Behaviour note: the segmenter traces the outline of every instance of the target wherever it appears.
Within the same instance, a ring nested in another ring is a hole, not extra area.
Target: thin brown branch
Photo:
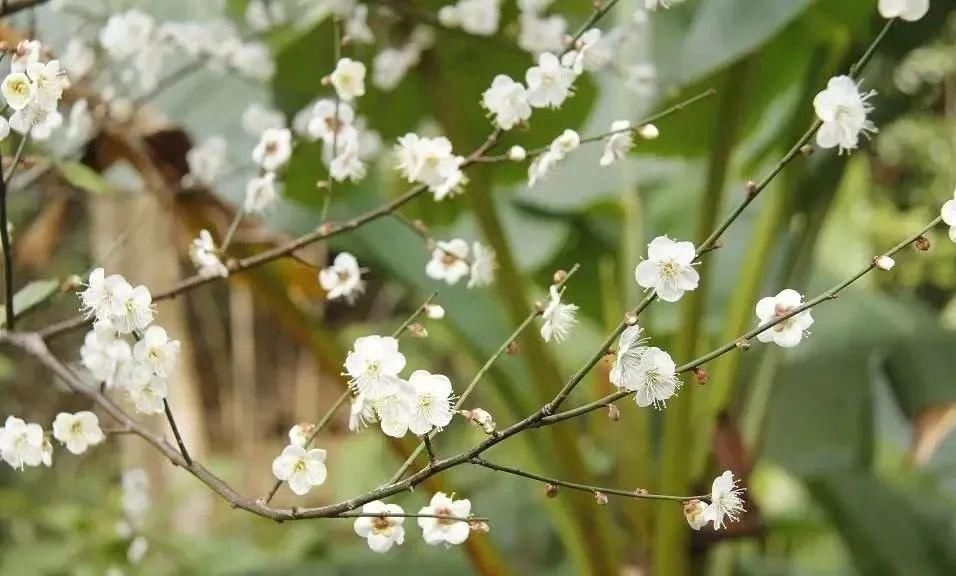
[[[192,465],[192,460],[182,438],[179,428],[173,415],[167,399],[164,398],[163,402],[165,415],[172,431],[175,439],[179,447],[180,452],[183,458],[188,465]]]
[[[565,487],[570,489],[592,493],[599,492],[608,495],[615,495],[630,498],[650,500],[660,500],[682,502],[698,499],[702,500],[710,498],[706,495],[690,496],[677,496],[647,493],[644,489],[626,490],[590,485],[563,480],[538,474],[512,467],[493,463],[484,459],[476,457],[469,460],[470,464],[480,466],[488,469],[534,480],[547,484]]]
[[[691,371],[716,358],[739,348],[742,343],[748,343],[759,334],[794,316],[825,302],[833,300],[845,289],[877,267],[873,259],[858,271],[834,286],[789,312],[755,328],[701,356],[677,367],[676,372],[683,373]],[[621,390],[579,407],[544,417],[539,422],[539,426],[548,425],[576,417],[600,408],[633,394],[633,391]],[[892,256],[913,243],[940,222],[942,218],[938,217],[919,231],[905,239],[880,256]]]

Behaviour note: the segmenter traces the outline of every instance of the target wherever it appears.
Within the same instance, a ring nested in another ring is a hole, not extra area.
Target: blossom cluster
[[[417,522],[422,531],[423,540],[428,544],[449,546],[461,544],[466,541],[472,530],[487,531],[487,524],[471,520],[471,502],[467,499],[454,500],[454,495],[449,496],[441,492],[436,492],[431,499],[428,506],[422,507],[417,516]],[[363,515],[354,521],[354,532],[366,540],[370,549],[379,553],[385,553],[397,545],[403,544],[405,536],[404,522],[406,514],[400,505],[375,500],[364,505],[361,510]]]
[[[175,372],[178,364],[180,349],[180,341],[170,339],[165,329],[153,323],[154,313],[151,294],[145,286],[133,286],[118,274],[107,276],[102,268],[96,268],[90,274],[86,287],[80,294],[82,308],[94,322],[93,327],[86,335],[80,351],[82,365],[88,370],[94,380],[107,388],[121,390],[139,413],[156,414],[164,411],[169,379]]]
[[[400,375],[406,364],[405,356],[398,350],[397,338],[372,335],[358,338],[347,356],[344,364],[354,395],[349,426],[353,430],[360,428],[371,422],[378,421],[383,432],[388,436],[400,438],[410,431],[419,436],[448,425],[453,417],[452,400],[453,391],[451,381],[444,375],[431,373],[425,370],[415,370],[404,380]]]
[[[14,416],[8,416],[0,430],[0,458],[14,469],[21,470],[25,467],[36,467],[42,464],[48,467],[52,465],[53,446],[43,429],[38,423],[29,423]],[[105,436],[100,427],[98,417],[93,413],[86,410],[75,413],[59,412],[52,423],[52,437],[65,446],[70,453],[78,455],[83,453],[90,447],[103,441]]]
[[[427,277],[444,282],[449,285],[456,284],[465,277],[469,277],[467,287],[472,288],[486,286],[494,282],[497,266],[496,253],[492,248],[475,241],[470,250],[468,244],[465,240],[456,238],[449,241],[437,241],[425,269]]]
[[[63,119],[57,108],[64,91],[69,85],[69,81],[58,60],[43,61],[43,48],[39,41],[26,40],[19,43],[11,59],[10,72],[0,84],[0,89],[7,105],[13,112],[9,118],[0,117],[0,139],[7,138],[10,128],[22,135],[30,134],[34,139],[43,140],[49,137],[54,129],[62,125]]]

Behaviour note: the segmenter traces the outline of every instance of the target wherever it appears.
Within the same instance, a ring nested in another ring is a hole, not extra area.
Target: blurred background
[[[811,336],[795,351],[760,344],[709,363],[706,385],[687,375],[682,393],[659,412],[622,401],[620,422],[602,412],[525,434],[492,450],[488,458],[561,478],[675,494],[704,494],[719,471],[731,468],[747,488],[748,514],[723,533],[689,530],[678,505],[613,498],[601,507],[587,494],[547,498],[538,483],[472,468],[455,469],[394,502],[415,511],[438,489],[472,499],[474,513],[490,518],[491,531],[450,550],[426,546],[410,520],[405,544],[383,556],[372,553],[344,519],[279,524],[237,512],[135,438],[115,437],[81,458],[58,450],[53,469],[0,470],[0,574],[187,574],[208,575],[389,574],[952,575],[956,569],[956,336],[956,246],[936,230],[930,251],[903,250],[893,271],[868,275],[834,302],[817,307]],[[466,193],[450,201],[416,200],[401,211],[426,223],[435,237],[480,240],[498,251],[497,283],[479,291],[440,285],[423,274],[429,255],[420,237],[387,218],[300,253],[318,264],[347,249],[368,269],[369,288],[354,306],[326,302],[313,269],[288,258],[159,304],[159,321],[183,346],[183,367],[169,394],[191,452],[248,495],[264,494],[274,481],[269,468],[293,424],[317,420],[343,391],[342,361],[355,336],[390,332],[435,289],[447,318],[425,321],[428,338],[402,340],[409,366],[447,373],[458,391],[544,294],[555,271],[581,263],[565,297],[580,306],[580,323],[566,343],[545,345],[533,329],[520,339],[519,354],[501,357],[470,401],[508,424],[542,405],[641,297],[632,272],[650,239],[660,234],[700,242],[813,120],[811,100],[832,75],[844,73],[882,27],[875,0],[690,0],[635,22],[636,3],[622,0],[599,26],[636,27],[610,68],[579,79],[576,95],[559,111],[536,111],[529,130],[507,135],[504,145],[542,146],[568,126],[586,135],[606,132],[614,119],[635,120],[711,87],[717,94],[659,122],[660,139],[639,143],[625,163],[599,168],[600,145],[579,148],[549,179],[529,190],[523,164],[480,165],[470,170]],[[93,42],[105,16],[134,5],[161,20],[225,18],[267,43],[277,65],[270,81],[250,81],[227,71],[196,67],[146,101],[127,133],[100,132],[87,144],[65,151],[58,139],[31,149],[11,203],[17,283],[33,306],[22,326],[36,328],[76,314],[78,301],[62,282],[96,264],[158,291],[193,273],[187,245],[203,227],[221,239],[244,193],[255,137],[244,132],[239,118],[252,102],[279,109],[288,120],[327,89],[320,80],[334,64],[331,21],[321,15],[253,32],[246,21],[248,1],[92,0],[54,11],[44,5],[3,22],[7,41],[31,28],[56,52],[77,36]],[[933,0],[930,13],[917,23],[895,25],[863,73],[864,87],[877,89],[873,118],[881,131],[850,156],[819,150],[788,165],[700,265],[702,287],[676,304],[657,303],[641,316],[642,327],[681,364],[755,326],[754,303],[787,287],[815,295],[933,218],[956,184],[956,15],[951,0]],[[500,32],[486,39],[435,26],[438,0],[376,0],[367,4],[377,44],[346,46],[344,54],[369,63],[379,49],[404,43],[415,25],[431,26],[436,42],[392,92],[371,87],[357,107],[387,149],[405,132],[446,134],[461,155],[483,142],[491,127],[477,102],[496,73],[520,77],[533,59],[515,45],[517,7],[504,1]],[[302,499],[280,490],[276,504],[319,505],[353,496],[384,483],[413,447],[412,438],[391,442],[376,430],[350,434],[344,410],[317,441],[328,452],[329,482]],[[299,142],[285,174],[281,201],[263,218],[245,218],[230,253],[245,256],[316,227],[324,194],[314,184],[325,177],[318,144]],[[0,358],[0,412],[47,424],[58,411],[90,408],[13,350]],[[361,184],[337,186],[330,214],[344,220],[405,191],[386,152]],[[227,139],[230,170],[209,190],[180,190],[187,149],[215,135]],[[480,441],[481,431],[458,423],[441,435],[438,450],[448,455]],[[578,386],[570,406],[611,392],[604,361]],[[556,0],[547,12],[566,16],[573,31],[593,7],[584,0]],[[75,363],[83,331],[57,338],[53,351]],[[162,70],[173,73],[188,60],[180,53],[166,55]]]

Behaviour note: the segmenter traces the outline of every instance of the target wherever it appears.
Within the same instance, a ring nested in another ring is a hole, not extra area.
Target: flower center
[[[387,517],[382,516],[380,517],[375,517],[372,521],[372,525],[374,533],[381,533],[386,531],[390,528],[391,524]]]
[[[444,516],[436,519],[438,525],[446,526],[455,523],[455,520],[449,517],[455,516],[450,509],[445,507],[437,508],[434,513],[437,516]]]

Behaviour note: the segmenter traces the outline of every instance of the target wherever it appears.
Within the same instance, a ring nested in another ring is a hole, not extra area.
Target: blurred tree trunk
[[[91,243],[94,262],[105,267],[109,273],[121,273],[133,284],[144,284],[153,290],[170,286],[180,279],[180,273],[173,219],[153,194],[113,196],[91,195],[89,205],[91,224]],[[157,305],[157,321],[171,336],[181,341],[181,359],[177,372],[169,381],[169,402],[188,449],[193,457],[203,458],[207,451],[207,439],[194,357],[182,299],[171,299]],[[123,468],[142,467],[149,473],[155,503],[175,502],[170,519],[185,533],[198,534],[206,531],[211,494],[196,487],[189,476],[180,473],[156,451],[144,449],[141,439],[124,436],[121,441]],[[168,423],[161,415],[140,419],[149,421],[150,426],[172,438]]]

